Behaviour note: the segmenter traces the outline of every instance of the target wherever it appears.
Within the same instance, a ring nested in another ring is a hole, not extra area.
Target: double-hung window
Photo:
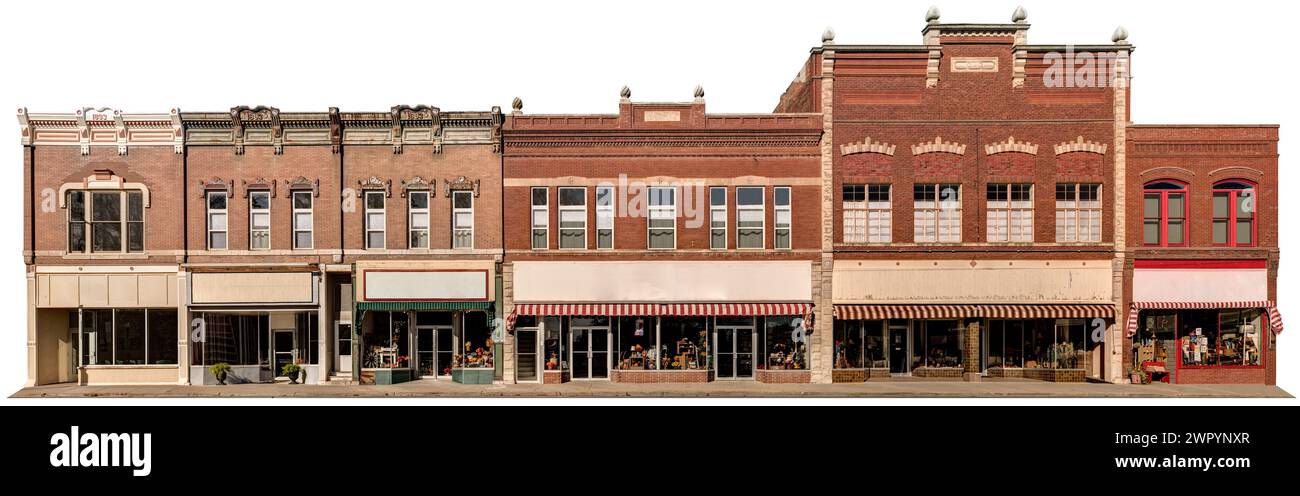
[[[453,208],[452,213],[452,227],[453,249],[473,249],[474,227],[473,191],[452,191],[452,197]]]
[[[293,249],[310,249],[314,247],[313,236],[313,196],[311,191],[295,191],[291,192],[292,200],[292,208]]]
[[[564,249],[586,249],[587,218],[586,187],[562,187],[558,189],[559,201],[559,248]]]
[[[227,191],[208,191],[207,196],[207,244],[209,250],[228,250],[228,212],[227,208],[228,198]]]
[[[1143,244],[1150,246],[1186,246],[1188,231],[1187,219],[1187,184],[1171,181],[1158,181],[1147,184],[1144,189],[1143,202]]]
[[[531,238],[531,247],[536,250],[547,249],[549,240],[549,218],[548,189],[545,187],[535,187],[531,189],[531,221],[532,231]]]
[[[675,187],[649,187],[648,249],[675,249],[676,245],[675,235],[677,214],[676,191]]]
[[[1031,184],[987,184],[987,242],[1033,242],[1033,209]]]
[[[764,249],[765,212],[764,203],[764,187],[736,187],[737,213],[737,247],[741,249]]]
[[[430,245],[430,230],[429,191],[407,191],[408,205],[409,247],[415,249],[428,249]]]
[[[791,244],[792,218],[791,201],[791,187],[774,187],[774,248],[779,249],[791,249]]]
[[[1213,192],[1213,218],[1212,231],[1214,244],[1222,246],[1254,246],[1256,242],[1255,216],[1257,199],[1254,185],[1241,181],[1225,181],[1215,185]]]
[[[248,193],[249,201],[249,250],[265,250],[270,248],[270,191],[252,191]]]
[[[891,196],[891,186],[887,184],[872,184],[866,186],[866,207],[867,211],[866,218],[867,225],[866,232],[867,241],[873,243],[889,243],[892,239],[892,219]]]
[[[364,195],[365,203],[364,217],[365,223],[365,249],[385,249],[386,221],[386,197],[384,191],[366,191]]]
[[[606,186],[596,187],[596,229],[597,249],[613,249],[614,237],[614,191],[612,187]]]
[[[915,184],[914,189],[914,240],[919,243],[934,242],[954,243],[961,242],[961,205],[960,184]]]
[[[144,242],[143,191],[69,191],[67,195],[68,225],[68,252],[83,253],[89,248],[91,252],[142,252]]]
[[[725,250],[727,247],[727,225],[728,221],[727,194],[727,188],[723,187],[711,187],[709,190],[710,248],[717,250]]]
[[[866,198],[866,185],[858,185],[844,184],[842,188],[842,206],[843,242],[848,243],[862,243],[867,241],[868,212]]]
[[[1056,188],[1056,242],[1061,243],[1086,242],[1096,243],[1101,241],[1101,217],[1100,184],[1057,183]]]

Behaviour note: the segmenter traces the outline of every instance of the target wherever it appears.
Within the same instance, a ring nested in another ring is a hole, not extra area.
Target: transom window
[[[248,193],[249,201],[249,248],[253,250],[265,250],[270,248],[270,191],[254,191]]]
[[[1101,215],[1100,184],[1057,183],[1056,188],[1056,241],[1060,243],[1079,242],[1101,242]]]
[[[614,198],[613,187],[604,186],[596,187],[596,229],[597,249],[613,249],[614,241]]]
[[[452,216],[452,236],[454,249],[473,249],[474,211],[473,191],[452,191],[452,198],[453,207]]]
[[[68,252],[73,253],[98,252],[144,252],[143,191],[87,191],[77,190],[67,192],[68,228]]]
[[[672,187],[650,187],[649,192],[648,244],[649,249],[675,249],[676,245],[675,238],[677,209],[676,204],[676,189]]]
[[[381,249],[385,248],[386,226],[386,197],[384,191],[366,191],[364,196],[365,202],[365,249]]]
[[[1254,184],[1241,181],[1225,181],[1215,185],[1213,192],[1213,244],[1223,246],[1254,246],[1256,242],[1256,230],[1255,215],[1257,198]]]
[[[547,249],[549,240],[549,218],[548,189],[545,187],[535,187],[531,189],[531,226],[532,224],[531,245],[532,249]]]
[[[430,228],[429,191],[407,191],[408,205],[409,244],[411,248],[426,249],[430,247]]]
[[[764,209],[764,187],[736,187],[737,213],[737,247],[743,249],[764,249],[765,214]]]
[[[228,194],[224,191],[208,191],[207,196],[207,242],[209,250],[228,250]]]
[[[559,201],[559,248],[564,249],[586,249],[587,215],[586,187],[558,187]]]
[[[1143,243],[1149,246],[1186,246],[1188,234],[1187,215],[1187,184],[1171,181],[1159,181],[1146,184],[1144,189],[1143,204]]]
[[[1033,208],[1031,184],[987,184],[987,234],[989,242],[1033,242]]]
[[[311,191],[295,191],[291,193],[293,206],[292,216],[293,244],[293,249],[313,249],[313,197]]]
[[[959,184],[915,184],[914,189],[914,240],[919,243],[933,242],[954,243],[961,242],[961,188]]]

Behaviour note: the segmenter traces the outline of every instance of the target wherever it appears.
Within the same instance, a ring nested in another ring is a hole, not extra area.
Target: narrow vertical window
[[[764,208],[764,187],[736,187],[737,209],[737,247],[743,249],[759,249],[764,248],[765,215]]]
[[[87,212],[84,191],[69,191],[67,195],[68,225],[68,252],[85,253],[86,247],[87,228],[86,230]]]
[[[862,243],[867,241],[867,217],[866,186],[845,184],[842,188],[842,217],[843,243]]]
[[[866,204],[867,212],[867,241],[873,243],[888,243],[892,241],[892,218],[891,185],[887,184],[873,184],[867,186]]]
[[[791,203],[791,187],[774,187],[774,249],[791,249],[792,214]]]
[[[548,189],[544,187],[535,187],[531,189],[531,209],[532,241],[531,245],[533,249],[547,249],[549,241],[549,218]]]
[[[293,249],[310,249],[314,247],[313,234],[313,202],[312,191],[296,191],[292,193],[293,209],[292,213],[293,231]]]
[[[453,191],[452,196],[453,210],[452,215],[453,229],[453,249],[473,249],[474,226],[473,191]]]
[[[254,191],[249,193],[249,248],[253,250],[264,250],[270,248],[270,191]]]
[[[587,215],[586,188],[568,187],[562,187],[558,189],[559,201],[559,248],[564,249],[586,249]]]
[[[429,191],[408,191],[408,215],[409,237],[409,247],[413,249],[429,249],[429,225],[430,221],[429,202]]]
[[[727,225],[728,221],[727,196],[727,188],[723,187],[713,187],[709,189],[710,215],[710,248],[717,250],[725,250],[727,247]]]
[[[224,250],[228,248],[227,243],[227,193],[223,191],[209,191],[207,195],[207,219],[208,231],[207,238],[209,250]]]
[[[385,208],[386,200],[385,193],[381,191],[366,191],[365,196],[365,249],[383,249],[385,245],[386,223],[386,212]]]
[[[649,192],[648,246],[651,249],[675,249],[676,245],[675,237],[677,212],[676,203],[676,189],[671,187],[650,187]]]
[[[128,191],[126,194],[127,212],[126,223],[127,243],[127,252],[143,252],[144,248],[144,208],[143,193],[140,191]]]
[[[612,249],[614,246],[614,209],[613,188],[606,186],[596,187],[596,227],[597,249]]]
[[[1256,242],[1255,215],[1257,198],[1254,185],[1240,181],[1225,181],[1215,185],[1213,192],[1213,221],[1212,226],[1213,244],[1223,246],[1254,246]]]

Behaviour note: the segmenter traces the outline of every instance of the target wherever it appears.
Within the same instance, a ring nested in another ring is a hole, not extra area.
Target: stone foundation
[[[755,371],[755,381],[763,383],[782,383],[786,384],[795,383],[811,383],[812,377],[811,371],[807,370],[769,370],[761,369]]]
[[[610,380],[617,383],[706,383],[712,381],[712,373],[707,370],[612,370]]]

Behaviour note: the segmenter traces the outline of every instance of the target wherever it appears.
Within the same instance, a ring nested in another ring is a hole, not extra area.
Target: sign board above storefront
[[[272,272],[250,273],[198,272],[191,274],[191,304],[199,305],[254,304],[259,305],[316,304],[316,282],[318,276],[310,272]]]
[[[137,266],[133,272],[120,271],[108,273],[48,273],[38,272],[36,279],[37,298],[36,305],[40,308],[112,307],[117,308],[176,307],[178,299],[176,267],[172,266],[152,271]]]
[[[1134,263],[1133,300],[1144,302],[1207,302],[1268,300],[1268,274],[1264,260],[1225,261],[1147,261],[1139,260]]]
[[[834,267],[833,286],[833,299],[836,304],[958,304],[981,303],[1111,303],[1113,282],[1110,260],[1069,261],[980,260],[912,261],[863,261],[837,260]]]
[[[567,262],[515,262],[514,267],[514,293],[516,302],[731,302],[806,302],[812,300],[812,281],[811,262],[805,261],[704,262],[688,261],[647,262],[637,261],[597,262]]]
[[[422,300],[437,301],[481,301],[490,299],[490,289],[491,275],[489,269],[433,269],[415,270],[393,269],[365,269],[361,271],[363,282],[361,300],[370,302],[381,301],[418,301]]]

